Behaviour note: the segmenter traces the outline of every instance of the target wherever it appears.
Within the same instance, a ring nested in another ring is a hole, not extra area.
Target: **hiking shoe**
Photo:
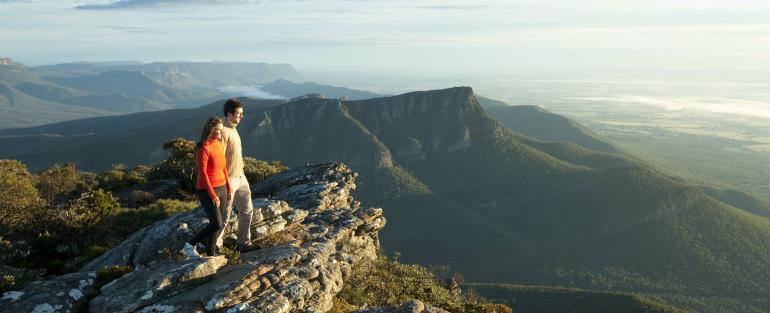
[[[189,258],[201,258],[201,256],[198,252],[196,248],[189,243],[185,243],[185,245],[181,251],[183,254]]]

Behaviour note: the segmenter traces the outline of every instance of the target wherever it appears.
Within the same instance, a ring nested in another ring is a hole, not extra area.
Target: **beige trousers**
[[[233,192],[232,200],[228,201],[226,209],[222,213],[223,220],[226,225],[237,224],[237,229],[236,234],[239,246],[248,244],[251,238],[250,229],[253,213],[253,206],[251,196],[250,186],[245,175],[235,178],[230,178],[231,188]],[[229,228],[224,226],[216,235],[216,240],[217,247],[222,247],[224,234]],[[233,209],[234,207],[238,212],[236,219],[236,223],[229,223]]]

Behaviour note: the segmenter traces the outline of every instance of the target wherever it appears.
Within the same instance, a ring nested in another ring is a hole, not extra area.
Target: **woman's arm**
[[[216,199],[217,197],[213,187],[211,184],[207,171],[208,167],[208,160],[210,156],[208,149],[204,146],[199,149],[196,153],[196,164],[198,168],[198,172],[201,176],[205,185],[206,190],[212,200]]]

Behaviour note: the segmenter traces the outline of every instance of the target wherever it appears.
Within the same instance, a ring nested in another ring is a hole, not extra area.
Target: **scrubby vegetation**
[[[342,290],[334,300],[334,305],[330,312],[337,313],[347,312],[364,307],[397,306],[410,299],[416,299],[446,310],[457,313],[512,313],[511,309],[503,304],[488,303],[472,295],[462,293],[452,279],[441,280],[428,269],[419,265],[399,263],[397,258],[391,259],[381,255],[379,258],[370,262],[363,262],[354,268],[350,277]]]
[[[690,312],[669,305],[643,295],[615,292],[586,290],[575,288],[569,288],[545,286],[533,286],[506,284],[496,284],[474,283],[463,286],[491,300],[511,305],[517,313],[584,312],[610,312],[639,313],[686,313]]]
[[[107,266],[102,268],[97,272],[97,276],[94,284],[94,288],[98,290],[105,285],[118,278],[134,270],[130,266],[120,265],[116,265],[114,266]]]
[[[78,171],[74,164],[55,165],[38,173],[30,173],[24,164],[15,160],[0,160],[0,249],[0,292],[20,288],[25,284],[47,275],[61,274],[77,270],[90,260],[102,254],[141,228],[180,212],[188,211],[197,206],[197,200],[191,197],[195,181],[194,154],[194,142],[176,138],[165,143],[164,147],[171,154],[168,159],[156,165],[140,165],[130,168],[122,164],[117,164],[100,174]],[[277,162],[268,162],[246,157],[246,170],[251,182],[256,182],[287,168]],[[160,179],[169,179],[178,181],[178,190],[172,193],[176,199],[159,198],[151,192],[144,189],[144,185]],[[124,272],[131,269],[109,269],[113,272]]]

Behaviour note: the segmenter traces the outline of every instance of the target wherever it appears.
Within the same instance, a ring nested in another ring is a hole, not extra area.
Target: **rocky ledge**
[[[140,230],[122,243],[85,266],[79,272],[32,284],[22,290],[4,293],[0,301],[0,312],[273,312],[324,312],[330,309],[334,295],[339,292],[353,265],[362,260],[375,258],[378,250],[378,232],[386,223],[380,208],[363,209],[349,194],[355,187],[356,174],[341,163],[301,166],[281,173],[253,186],[254,217],[251,227],[255,235],[253,247],[241,253],[239,260],[229,260],[222,256],[185,259],[178,252],[193,233],[204,227],[208,222],[201,208],[178,214]],[[131,266],[134,270],[95,291],[94,282],[98,269],[115,265]],[[228,223],[228,232],[234,223]]]

